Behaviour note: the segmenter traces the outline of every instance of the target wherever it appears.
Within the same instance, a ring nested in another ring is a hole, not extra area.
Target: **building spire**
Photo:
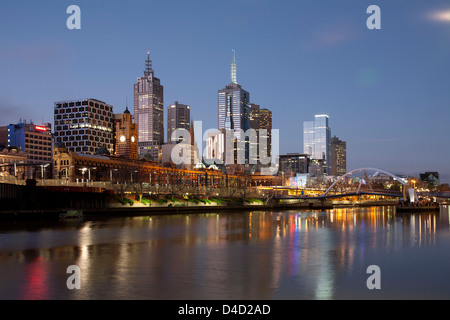
[[[146,76],[150,75],[153,71],[152,66],[152,61],[150,59],[150,53],[148,50],[147,55],[146,66],[146,70],[144,71],[144,75]]]
[[[232,50],[233,54],[233,57],[231,65],[231,83],[233,84],[237,84],[236,69],[236,63],[235,50]]]

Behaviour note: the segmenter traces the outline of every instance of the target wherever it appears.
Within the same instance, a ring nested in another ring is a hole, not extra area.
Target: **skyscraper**
[[[142,77],[137,77],[137,83],[134,84],[134,112],[135,122],[138,127],[138,155],[141,157],[148,155],[151,161],[159,161],[160,147],[164,142],[164,128],[163,87],[160,83],[160,79],[155,78],[149,51],[146,63],[146,68]]]
[[[235,53],[233,50],[233,57],[231,65],[231,83],[227,85],[224,89],[218,90],[218,126],[219,130],[229,130],[233,131],[234,141],[233,151],[236,164],[243,164],[240,159],[242,159],[242,153],[244,156],[244,161],[248,163],[249,155],[249,139],[244,137],[240,130],[244,133],[250,128],[249,106],[250,98],[250,94],[237,83]],[[245,147],[243,149],[241,143],[245,143]],[[227,152],[232,152],[231,148]]]
[[[347,169],[346,168],[346,142],[341,140],[335,136],[331,138],[331,175],[337,176],[341,176],[345,174]]]
[[[324,164],[324,171],[327,175],[331,175],[331,131],[328,122],[329,118],[328,115],[315,115],[314,121],[304,121],[303,128],[304,126],[303,146],[304,154],[309,154],[311,159],[322,160]]]
[[[249,107],[250,97],[249,93],[238,84],[236,78],[236,67],[235,54],[233,50],[233,59],[231,65],[231,83],[227,85],[224,89],[218,90],[218,129],[228,129],[237,130],[241,129],[245,132],[250,128]],[[235,138],[241,138],[239,131],[235,131]]]
[[[265,108],[260,108],[260,105],[258,105],[251,103],[249,107],[249,114],[250,128],[256,130],[258,135],[257,143],[258,149],[258,155],[261,155],[262,150],[261,147],[260,142],[262,138],[265,138],[267,144],[266,155],[269,156],[271,155],[271,141],[272,119],[272,112]],[[266,130],[265,134],[263,130]]]
[[[178,129],[185,129],[190,133],[190,106],[178,103],[177,100],[174,104],[168,106],[167,125],[167,143],[173,143],[178,142],[178,138],[175,142],[171,140],[172,132]]]

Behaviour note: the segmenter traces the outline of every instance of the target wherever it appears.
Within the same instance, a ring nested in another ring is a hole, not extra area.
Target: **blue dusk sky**
[[[166,0],[24,1],[0,1],[0,127],[21,120],[53,123],[54,101],[87,98],[95,98],[113,105],[116,114],[125,110],[126,100],[133,113],[133,85],[144,70],[147,51],[150,51],[153,67],[164,88],[165,117],[167,106],[175,101],[192,106],[192,119],[203,121],[203,130],[217,127],[217,91],[230,82],[230,68],[232,49],[236,50],[237,80],[250,94],[251,101],[273,111],[273,129],[280,129],[280,153],[303,152],[303,121],[313,120],[315,114],[328,114],[332,134],[347,142],[347,170],[371,166],[399,174],[417,175],[426,171],[439,171],[442,182],[450,182],[450,79],[450,1],[372,0],[279,0]],[[68,5],[79,5],[81,12],[81,30],[69,30],[66,25]],[[370,5],[378,5],[381,10],[381,29],[369,30],[365,23],[371,15],[365,12]]]

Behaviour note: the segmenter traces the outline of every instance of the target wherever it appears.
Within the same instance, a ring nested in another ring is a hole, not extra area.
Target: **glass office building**
[[[224,89],[218,90],[218,130],[233,130],[235,142],[237,141],[245,143],[245,150],[241,150],[237,143],[235,153],[236,155],[244,152],[245,163],[249,163],[249,139],[244,135],[250,127],[250,117],[249,112],[250,94],[239,85],[236,80],[236,67],[235,56],[233,53],[233,60],[231,66],[231,83],[227,85]]]
[[[324,162],[324,173],[330,176],[331,172],[331,131],[329,125],[329,119],[328,115],[315,115],[314,121],[305,121],[303,125],[304,129],[303,133],[304,133],[303,147],[304,153],[310,155],[310,159],[323,160]]]

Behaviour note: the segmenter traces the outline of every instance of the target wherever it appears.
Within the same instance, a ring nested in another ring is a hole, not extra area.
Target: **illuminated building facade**
[[[315,115],[314,121],[304,121],[303,126],[303,153],[310,155],[310,159],[320,160],[323,164],[324,173],[327,175],[331,175],[331,130],[329,126],[329,119],[328,115]]]
[[[168,110],[167,119],[167,142],[172,143],[179,142],[179,139],[172,141],[171,138],[173,131],[180,129],[184,129],[190,132],[190,106],[188,105],[181,104],[177,101],[168,107],[167,112]]]
[[[336,176],[343,176],[346,172],[346,142],[341,140],[335,136],[331,138],[331,175]]]
[[[137,159],[138,155],[137,140],[137,133],[138,135],[137,125],[133,121],[133,117],[127,107],[124,112],[119,114],[114,114],[114,130],[115,142],[114,155],[133,159]]]
[[[26,175],[24,175],[26,167],[20,165],[27,163],[27,157],[25,153],[17,148],[0,146],[0,181],[10,177],[13,178],[24,179]],[[6,182],[10,182],[7,179]]]
[[[81,100],[75,100],[54,102],[54,119],[55,129],[54,133],[55,141],[63,143],[69,151],[93,154],[100,148],[105,148],[112,154],[114,150],[113,121],[113,107],[102,101],[94,99],[85,99]]]
[[[134,112],[135,122],[138,127],[138,155],[140,158],[148,155],[149,159],[153,161],[159,161],[161,146],[164,142],[164,120],[163,97],[163,87],[160,83],[160,79],[155,77],[149,52],[146,62],[146,68],[142,77],[137,78],[137,81],[134,85]]]
[[[286,178],[292,177],[299,173],[308,173],[309,155],[305,154],[293,153],[287,153],[289,154],[279,155],[279,171],[283,172]]]
[[[258,150],[258,156],[261,152],[260,144],[261,138],[265,138],[267,142],[267,146],[266,155],[269,156],[271,155],[271,141],[272,119],[272,112],[268,109],[264,108],[260,108],[260,105],[250,104],[249,111],[250,124],[250,128],[256,130],[258,134],[257,144]],[[266,130],[266,133],[264,135],[262,130]]]
[[[250,127],[250,116],[249,112],[250,94],[237,83],[236,76],[236,66],[235,57],[233,53],[233,60],[231,66],[231,83],[225,86],[225,88],[218,91],[218,130],[232,130],[234,134],[234,138],[238,141],[243,141],[244,138],[241,134],[241,129],[244,134]],[[249,144],[247,139],[245,146],[245,150],[236,150],[236,152],[245,152],[245,160],[248,164],[249,156]]]
[[[185,169],[172,166],[162,166],[154,162],[143,159],[125,159],[121,157],[109,155],[95,155],[72,152],[67,150],[62,143],[56,143],[54,152],[53,163],[57,177],[64,180],[65,178],[68,182],[87,181],[97,181],[110,182],[115,184],[124,182],[131,183],[144,183],[150,186],[157,186],[161,187],[180,184],[187,187],[203,186],[218,187],[227,187],[229,183],[234,186],[239,185],[243,186],[247,182],[244,176],[226,174],[219,170],[209,168]],[[276,176],[267,176],[260,175],[251,177],[252,185],[256,185],[260,186],[264,185],[271,186],[279,184],[281,180]]]

